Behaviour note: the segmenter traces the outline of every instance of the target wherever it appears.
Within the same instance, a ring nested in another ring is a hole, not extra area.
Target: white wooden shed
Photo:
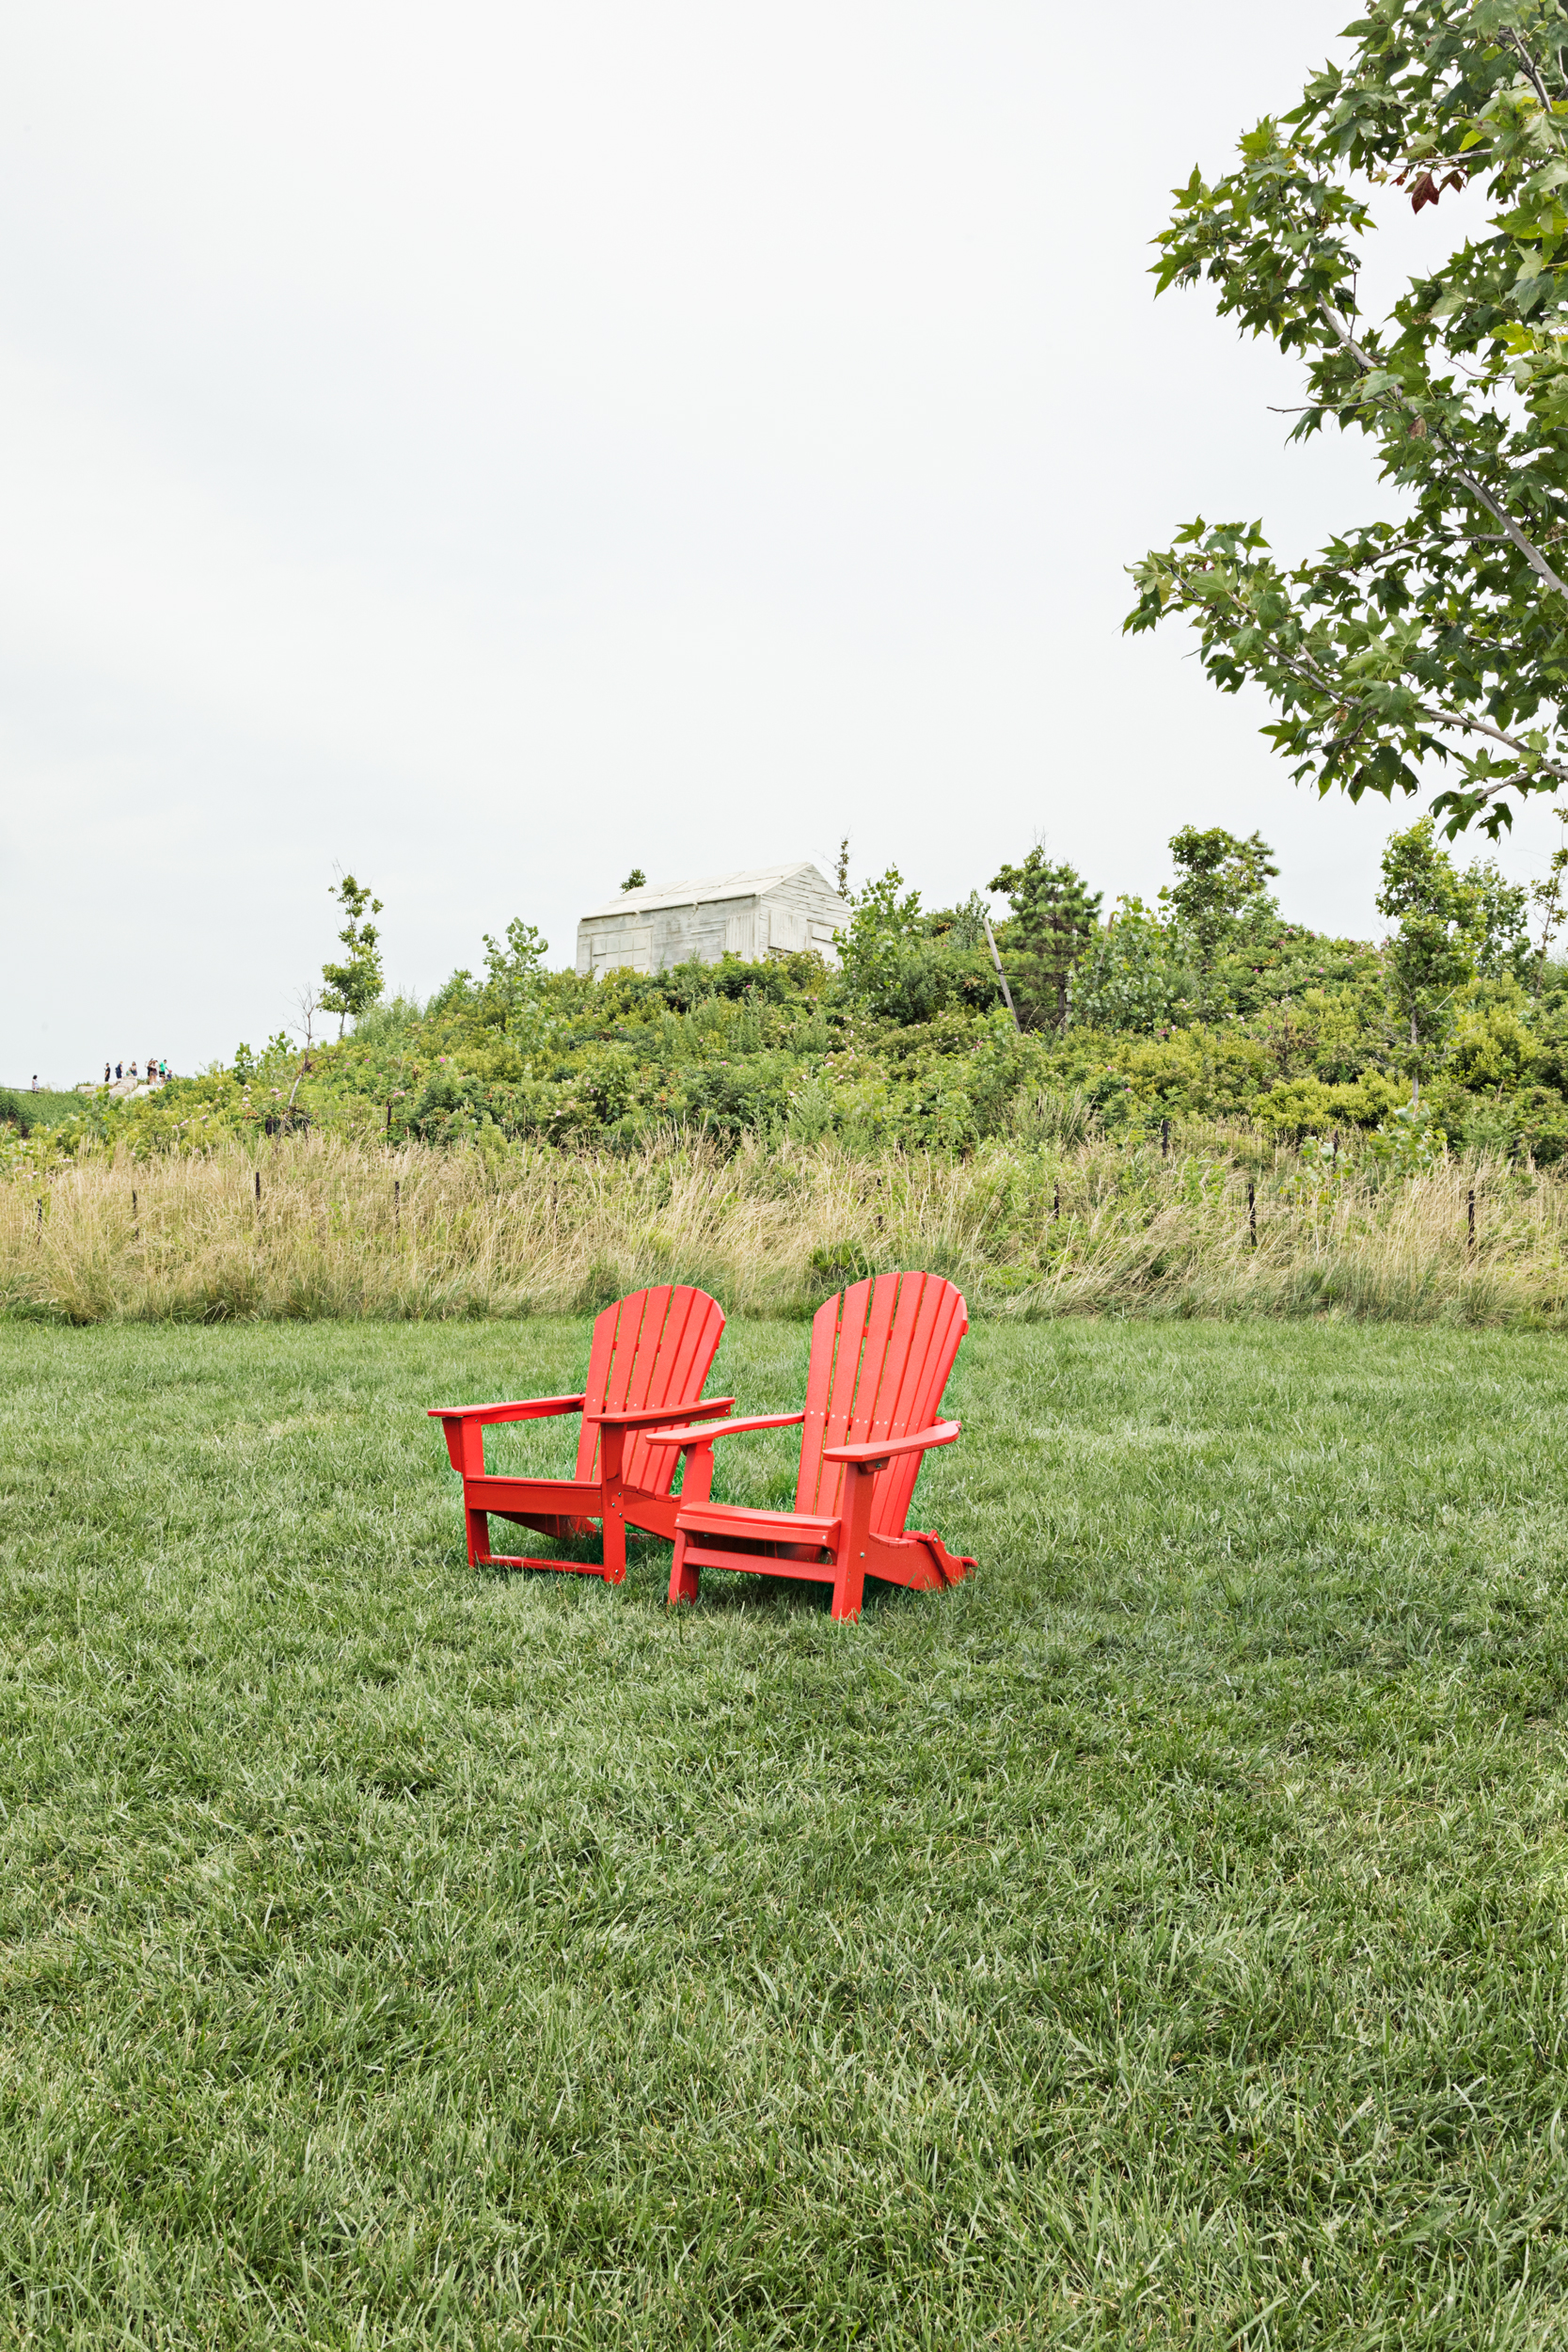
[[[726,952],[750,961],[811,949],[832,963],[838,961],[832,936],[848,921],[849,907],[812,863],[801,862],[628,891],[580,917],[578,930],[577,971],[594,977],[623,967],[649,974],[692,959],[717,963]]]

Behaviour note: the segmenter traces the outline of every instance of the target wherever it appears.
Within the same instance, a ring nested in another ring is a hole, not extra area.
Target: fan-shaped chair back
[[[724,1327],[723,1311],[708,1294],[679,1284],[633,1293],[606,1308],[594,1321],[585,1391],[584,1417],[575,1475],[581,1481],[598,1476],[599,1429],[591,1417],[602,1409],[632,1410],[690,1401],[700,1395]],[[641,1432],[627,1435],[623,1470],[625,1484],[655,1494],[667,1489],[673,1478],[679,1453]]]
[[[968,1319],[965,1299],[950,1282],[930,1274],[888,1273],[857,1283],[824,1303],[814,1318],[796,1510],[828,1516],[837,1513],[844,1476],[843,1465],[822,1463],[823,1448],[900,1436],[933,1423]],[[913,1454],[892,1462],[877,1478],[870,1525],[875,1534],[901,1534],[922,1456]]]

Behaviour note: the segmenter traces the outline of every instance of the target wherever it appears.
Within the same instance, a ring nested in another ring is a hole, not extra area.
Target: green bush
[[[1001,1136],[1045,1150],[1079,1142],[1093,1130],[1135,1140],[1169,1120],[1246,1122],[1277,1140],[1387,1136],[1415,1075],[1399,976],[1387,951],[1289,923],[1264,888],[1266,845],[1188,830],[1177,836],[1185,876],[1152,907],[1126,898],[1103,925],[1078,877],[1036,856],[1004,871],[1014,910],[996,929],[1019,983],[1022,1029],[1003,1004],[979,898],[932,913],[892,868],[854,897],[836,971],[810,953],[592,977],[543,969],[543,943],[520,919],[484,946],[484,977],[459,969],[422,1007],[405,998],[368,1007],[350,1034],[303,1054],[283,1037],[133,1104],[87,1097],[40,1143],[24,1103],[0,1094],[7,1152],[67,1153],[109,1143],[138,1156],[276,1134],[281,1121],[352,1136],[492,1152],[535,1141],[583,1152],[632,1153],[669,1131],[705,1135],[726,1151],[752,1137],[963,1154]],[[1533,963],[1520,944],[1508,888],[1471,875],[1453,886],[1495,909],[1497,947],[1457,962],[1420,1053],[1424,1120],[1457,1143],[1551,1164],[1568,1157],[1568,965]]]

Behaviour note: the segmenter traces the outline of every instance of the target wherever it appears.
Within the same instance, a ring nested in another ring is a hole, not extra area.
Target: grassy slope
[[[892,1599],[841,1629],[801,1590],[723,1587],[692,1616],[663,1612],[666,1551],[641,1553],[625,1587],[470,1574],[427,1400],[567,1387],[584,1353],[581,1325],[0,1332],[0,2333],[55,2343],[1024,2344],[1514,2344],[1560,2342],[1568,2318],[1568,1945],[1563,1708],[1568,1672],[1568,1484],[1560,1343],[1380,1329],[1049,1325],[973,1334],[951,1391],[967,1437],[928,1467],[916,1515],[983,1563],[963,1592]],[[753,1408],[800,1397],[803,1330],[734,1327],[718,1368]],[[732,1492],[776,1493],[787,1472],[788,1433],[731,1450]]]
[[[29,1124],[40,1127],[55,1127],[81,1114],[87,1104],[87,1098],[73,1091],[40,1089],[35,1093],[26,1083],[0,1089],[0,1093],[14,1093]]]

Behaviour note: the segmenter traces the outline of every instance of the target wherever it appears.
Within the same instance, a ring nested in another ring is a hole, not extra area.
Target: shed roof
[[[618,915],[634,915],[657,910],[761,895],[798,873],[812,872],[831,893],[832,887],[810,860],[794,860],[777,866],[703,878],[616,894],[613,898],[586,912],[578,920],[585,921]]]

